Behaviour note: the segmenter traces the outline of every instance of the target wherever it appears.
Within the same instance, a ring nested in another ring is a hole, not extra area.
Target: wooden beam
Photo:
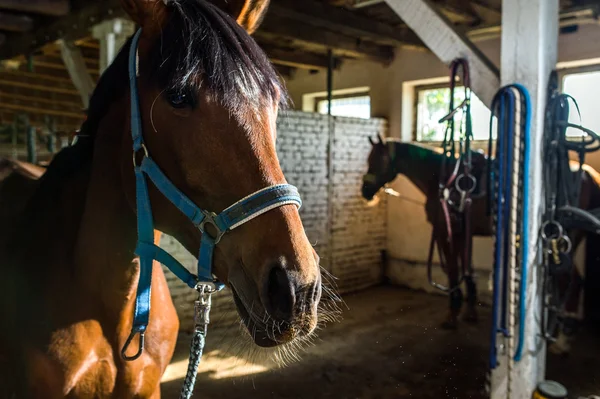
[[[545,341],[541,334],[539,321],[541,317],[542,291],[538,270],[541,254],[536,244],[539,234],[541,217],[544,211],[542,202],[544,197],[542,172],[545,166],[542,157],[545,113],[547,90],[550,75],[557,63],[559,0],[503,0],[502,15],[503,25],[501,59],[502,85],[520,83],[526,87],[531,97],[532,111],[530,138],[530,174],[524,178],[529,179],[529,224],[530,244],[526,304],[525,342],[522,360],[518,364],[512,361],[515,352],[506,351],[499,358],[500,366],[492,372],[490,397],[522,399],[530,398],[538,382],[544,378],[545,368]]]
[[[30,31],[33,27],[33,21],[30,17],[23,15],[11,14],[3,12],[0,12],[0,30],[15,32],[25,32]]]
[[[23,101],[27,102],[29,104],[48,104],[48,106],[59,106],[66,107],[68,111],[79,111],[83,112],[81,104],[73,102],[53,99],[49,99],[44,97],[31,95],[25,95],[13,93],[8,93],[4,91],[0,91],[0,98],[3,98],[3,102],[14,102],[14,100]]]
[[[86,115],[82,112],[80,113],[64,111],[48,109],[49,108],[40,108],[28,106],[17,104],[13,104],[4,102],[0,102],[0,109],[4,109],[36,113],[44,115],[61,116],[73,118],[80,118],[82,121]]]
[[[32,72],[21,70],[0,70],[0,76],[8,74],[9,75],[13,75],[16,77],[25,77],[29,80],[49,80],[54,83],[59,82],[65,84],[70,84],[71,82],[70,78],[62,76],[57,75],[53,75],[36,72]]]
[[[57,87],[46,85],[40,85],[27,83],[4,79],[0,79],[0,85],[3,85],[28,89],[44,91],[65,94],[75,94],[75,95],[79,94],[77,90]]]
[[[0,8],[12,10],[55,16],[62,16],[67,15],[70,11],[70,5],[69,0],[0,0]]]
[[[257,38],[261,38],[272,41],[281,41],[282,37],[286,39],[290,45],[296,44],[302,47],[312,48],[323,52],[330,48],[337,50],[338,54],[350,57],[363,58],[386,64],[393,60],[394,51],[393,47],[364,41],[325,29],[313,27],[303,22],[292,19],[279,17],[272,15],[268,15],[258,31],[254,34]]]
[[[392,26],[358,14],[349,10],[313,0],[279,0],[270,3],[269,12],[276,16],[296,20],[314,26],[337,32],[353,37],[395,45],[412,44],[419,44],[418,40],[410,30]]]
[[[441,61],[449,65],[455,59],[461,57],[467,59],[470,64],[472,88],[478,97],[489,107],[495,94],[500,87],[499,70],[474,44],[461,33],[455,30],[450,21],[428,0],[385,0],[386,2],[435,54]]]
[[[48,43],[53,42],[59,39],[66,39],[75,40],[89,36],[89,28],[100,21],[125,15],[121,7],[118,0],[113,0],[95,1],[91,2],[80,0],[74,2],[82,6],[77,8],[78,12],[69,14],[60,19],[56,19],[42,25],[31,32],[17,35],[13,34],[0,49],[0,60],[14,57],[18,55],[28,54]],[[21,3],[28,3],[28,1],[18,0],[8,0],[11,1],[17,1]]]
[[[440,1],[438,0],[439,5],[446,13],[451,15],[459,21],[456,21],[465,24],[469,24],[473,26],[479,23],[482,20],[473,7],[471,0],[448,0]]]
[[[63,60],[71,78],[81,97],[84,108],[88,108],[90,99],[95,88],[95,84],[87,70],[86,64],[80,49],[76,46],[74,42],[67,40],[59,40],[58,44],[61,50]]]
[[[328,60],[326,56],[312,53],[300,52],[292,49],[288,49],[268,46],[261,46],[268,56],[273,64],[298,68],[309,69],[326,69],[328,65]]]

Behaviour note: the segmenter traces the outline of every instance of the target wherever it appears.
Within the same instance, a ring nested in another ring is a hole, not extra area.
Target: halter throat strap
[[[138,90],[138,45],[142,30],[138,30],[132,41],[129,57],[129,78],[131,97],[131,131],[133,143],[133,163],[136,185],[136,195],[138,239],[135,252],[140,257],[140,268],[132,331],[121,352],[122,357],[128,361],[137,359],[143,352],[145,332],[149,323],[151,291],[152,263],[156,260],[166,266],[181,280],[190,287],[196,289],[203,294],[209,294],[222,289],[224,285],[212,276],[212,260],[215,247],[226,233],[271,210],[286,205],[293,205],[300,209],[302,202],[297,188],[288,184],[282,184],[264,188],[244,198],[217,214],[200,208],[173,184],[153,160],[144,142]],[[177,260],[161,248],[154,244],[154,224],[147,182],[148,180],[200,230],[201,238],[196,275],[192,274]],[[130,357],[125,353],[136,334],[140,334],[137,352]],[[135,161],[141,157],[141,162]]]

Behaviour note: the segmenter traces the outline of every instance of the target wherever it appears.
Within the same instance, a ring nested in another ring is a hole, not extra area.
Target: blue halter
[[[156,260],[170,269],[176,276],[190,287],[199,291],[202,308],[197,313],[196,327],[206,331],[211,294],[223,288],[223,284],[214,279],[212,272],[212,259],[214,249],[224,234],[273,209],[290,204],[300,207],[302,203],[297,188],[287,184],[276,185],[262,189],[244,198],[226,209],[219,215],[199,208],[170,182],[150,156],[143,139],[137,81],[138,71],[138,58],[137,51],[141,32],[141,28],[135,35],[131,45],[129,57],[129,74],[131,98],[131,130],[133,141],[133,161],[136,184],[136,195],[138,240],[135,252],[140,257],[140,270],[132,331],[121,352],[122,357],[128,361],[137,359],[144,350],[144,335],[149,321],[152,271],[153,260]],[[157,189],[191,221],[202,232],[198,261],[197,276],[191,273],[173,257],[154,243],[154,226],[146,176],[150,179]],[[127,356],[126,351],[136,334],[140,335],[138,352],[132,356]],[[137,164],[136,157],[140,152],[143,157],[141,163]],[[211,230],[212,234],[205,229],[208,225],[212,226]]]

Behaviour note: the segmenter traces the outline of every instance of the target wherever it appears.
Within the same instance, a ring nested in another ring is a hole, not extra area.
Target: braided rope
[[[188,399],[192,397],[197,376],[198,369],[202,356],[205,343],[205,333],[196,327],[193,337],[192,337],[189,360],[188,367],[180,395],[180,399]]]
[[[507,398],[510,399],[512,392],[512,373],[515,361],[512,355],[515,351],[514,344],[516,333],[516,327],[518,323],[519,292],[520,284],[520,273],[518,273],[520,262],[520,238],[519,233],[522,227],[522,199],[523,192],[520,188],[524,179],[522,163],[522,159],[524,155],[524,125],[522,97],[521,93],[515,88],[511,88],[515,97],[515,134],[513,154],[513,165],[511,209],[509,237],[509,243],[514,244],[509,246],[509,269],[508,284],[509,302],[508,311],[509,331],[507,343],[508,359],[508,373]]]

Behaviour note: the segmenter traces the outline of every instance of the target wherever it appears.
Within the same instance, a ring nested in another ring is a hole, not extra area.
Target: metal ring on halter
[[[563,228],[561,224],[555,221],[547,221],[542,224],[542,225],[540,229],[542,239],[547,242],[548,241],[552,239],[558,239],[564,236],[564,232]],[[547,233],[547,228],[550,226],[555,226],[556,230],[556,234],[550,234],[550,232]]]
[[[455,188],[461,193],[466,193],[471,194],[475,190],[477,182],[477,180],[473,175],[469,174],[465,176],[464,174],[460,174],[462,175],[458,176],[455,182]],[[460,183],[465,177],[469,178],[472,184],[470,186],[466,191],[462,188]]]
[[[213,282],[198,282],[195,288],[201,296],[211,295],[219,290],[217,288],[216,286]]]
[[[221,230],[218,226],[215,220],[218,215],[212,212],[206,212],[205,217],[202,222],[198,226],[199,230],[204,234],[206,234],[211,237],[214,241],[215,245],[219,243],[221,239],[226,232]],[[210,232],[206,230],[206,225],[212,225],[216,232],[216,235],[214,235]]]
[[[132,155],[133,163],[134,167],[139,167],[141,164],[141,162],[139,166],[136,162],[136,156],[139,151],[139,150],[134,150]],[[140,149],[143,150],[145,159],[146,158],[149,157],[149,154],[146,146],[142,143]]]

